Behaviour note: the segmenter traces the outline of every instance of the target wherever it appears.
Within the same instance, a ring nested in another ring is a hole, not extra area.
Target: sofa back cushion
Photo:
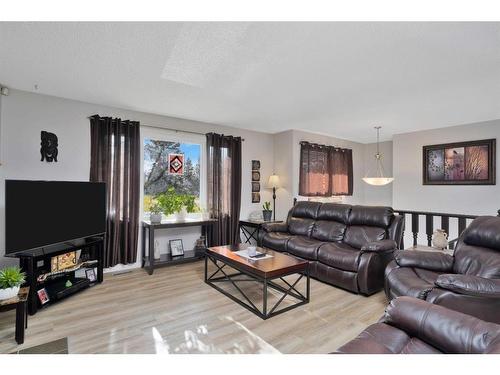
[[[383,228],[372,226],[367,226],[355,225],[353,226],[348,226],[345,233],[344,238],[344,242],[353,247],[359,249],[363,246],[370,242],[386,239],[387,231]]]
[[[393,209],[391,207],[373,206],[353,206],[350,212],[349,216],[348,225],[354,225],[373,226],[377,227],[386,228],[390,225],[393,219],[394,215]]]
[[[349,215],[351,211],[352,207],[351,205],[334,203],[323,203],[319,208],[317,215],[317,219],[320,220],[340,222],[340,223],[347,224],[349,219]]]
[[[500,278],[500,217],[482,216],[474,220],[461,235],[456,247],[454,255],[455,259],[454,266],[454,272],[461,274],[472,275],[488,278]]]
[[[369,206],[353,206],[350,212],[348,222],[348,226],[345,233],[344,242],[355,248],[360,248],[370,242],[381,240],[387,238],[387,230],[391,223],[394,217],[393,209],[389,207]]]
[[[351,207],[351,205],[331,203],[323,203],[319,209],[313,230],[312,235],[313,238],[323,241],[337,242],[343,240],[348,220]]]
[[[301,201],[296,204],[292,209],[291,214],[288,220],[288,224],[289,232],[295,235],[310,236],[313,229],[314,225],[321,203],[317,202]]]

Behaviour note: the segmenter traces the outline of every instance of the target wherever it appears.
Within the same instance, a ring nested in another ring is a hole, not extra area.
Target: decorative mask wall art
[[[57,162],[58,150],[58,137],[53,133],[48,132],[44,131],[41,131],[41,146],[40,150],[41,156],[41,161],[45,160],[48,162],[53,162],[51,161]]]

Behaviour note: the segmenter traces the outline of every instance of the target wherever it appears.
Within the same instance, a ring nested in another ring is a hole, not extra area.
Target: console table
[[[16,308],[16,319],[15,336],[16,342],[20,345],[24,343],[24,337],[28,322],[27,309],[27,305],[26,303],[28,298],[30,287],[22,287],[17,296],[9,299],[0,301],[0,311],[6,311],[11,309]]]
[[[142,221],[142,267],[145,268],[149,275],[152,275],[155,268],[164,266],[168,266],[200,260],[204,258],[204,251],[200,251],[195,249],[184,251],[184,255],[176,256],[171,256],[171,254],[161,254],[160,259],[154,259],[154,252],[155,230],[160,229],[169,229],[196,226],[201,226],[202,230],[202,235],[206,236],[208,227],[215,224],[218,220],[214,219],[203,220],[201,219],[192,219],[188,218],[182,221],[172,220],[162,220],[161,223],[151,223],[151,221],[147,220]],[[149,248],[149,254],[146,256],[146,241],[148,242]]]

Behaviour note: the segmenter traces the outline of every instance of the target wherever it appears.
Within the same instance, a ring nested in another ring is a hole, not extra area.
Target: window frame
[[[207,155],[206,138],[203,134],[197,135],[198,134],[185,133],[181,131],[175,131],[153,127],[141,126],[140,143],[141,152],[140,165],[141,170],[140,181],[140,208],[141,218],[147,218],[146,216],[147,212],[144,211],[144,143],[145,139],[151,139],[169,142],[174,142],[196,144],[201,146],[200,155],[200,206],[206,209],[207,205]],[[199,213],[187,214],[191,217],[196,217],[200,215]]]

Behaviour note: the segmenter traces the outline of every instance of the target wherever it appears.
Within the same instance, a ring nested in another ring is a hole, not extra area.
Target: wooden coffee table
[[[265,259],[247,259],[234,252],[248,248],[247,243],[229,246],[211,247],[206,250],[205,261],[205,282],[223,294],[263,319],[266,319],[285,312],[309,302],[310,298],[309,262],[268,249],[257,247],[257,251],[264,252],[273,257]],[[262,284],[262,308],[257,307],[245,291],[244,283],[248,284],[249,280]],[[281,295],[277,302],[268,307],[268,288],[272,288]],[[239,298],[220,287],[219,283],[230,283],[238,292]],[[294,304],[278,309],[287,296],[298,301]],[[297,288],[298,284],[305,277],[305,293],[300,292]],[[283,278],[294,274],[298,275],[293,282],[288,281]],[[209,276],[209,263],[216,267]],[[282,285],[278,284],[278,280],[282,281]]]

